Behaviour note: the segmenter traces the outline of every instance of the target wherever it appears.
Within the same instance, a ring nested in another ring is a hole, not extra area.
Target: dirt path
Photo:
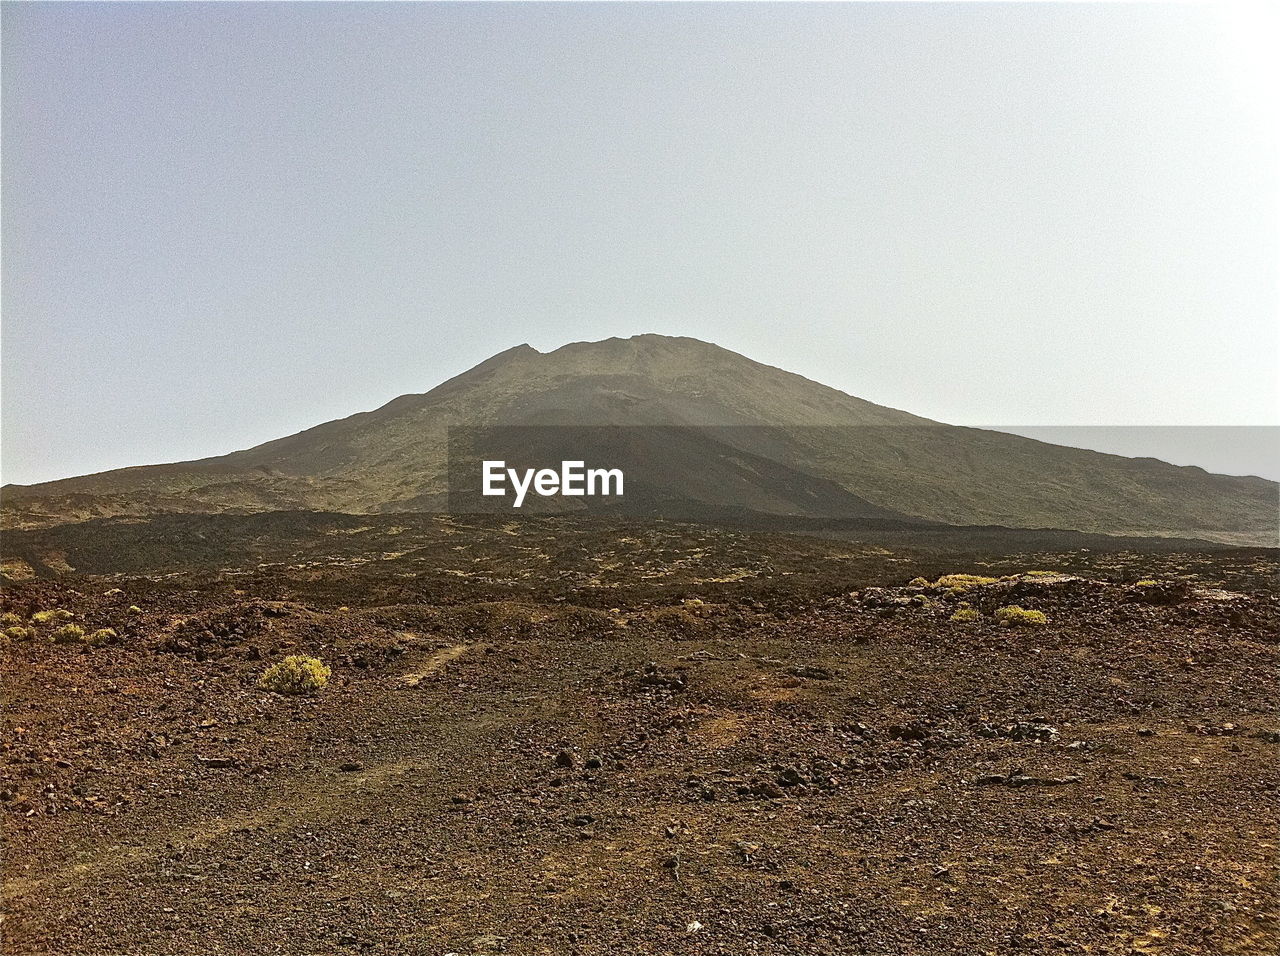
[[[398,678],[398,682],[411,687],[418,686],[425,679],[438,673],[450,662],[458,658],[472,649],[472,645],[466,644],[458,644],[438,650],[434,653],[417,669]]]
[[[112,875],[152,867],[158,859],[177,850],[184,853],[210,847],[237,835],[268,830],[285,831],[295,827],[325,827],[352,814],[355,808],[369,803],[386,804],[389,792],[406,776],[429,777],[437,767],[468,759],[477,738],[491,733],[512,721],[501,714],[488,714],[480,719],[456,725],[447,709],[433,720],[416,722],[416,732],[399,734],[390,743],[396,757],[348,765],[324,774],[293,774],[271,789],[278,795],[245,809],[206,816],[198,801],[206,795],[195,794],[196,802],[181,800],[165,811],[169,820],[191,817],[191,822],[145,828],[129,827],[128,835],[142,834],[142,841],[107,842],[71,863],[54,867],[41,877],[13,877],[0,884],[0,898],[7,903],[38,892],[67,892],[89,881],[110,880]],[[471,644],[461,643],[436,650],[414,671],[396,679],[406,687],[417,687],[472,649]],[[398,700],[369,685],[374,698],[350,701],[349,706],[358,711],[370,707],[394,711]],[[242,776],[219,782],[238,800],[255,793],[241,783]],[[440,780],[441,788],[448,789],[449,781]]]

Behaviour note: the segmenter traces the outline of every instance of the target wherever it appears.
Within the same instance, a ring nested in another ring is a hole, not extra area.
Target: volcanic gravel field
[[[441,517],[396,550],[357,544],[370,528],[329,530],[300,557],[251,555],[191,568],[35,577],[6,585],[2,605],[27,632],[3,644],[4,952],[15,954],[689,954],[1276,953],[1280,620],[1275,551],[955,554],[658,523],[484,522],[470,528]],[[288,654],[312,654],[333,668],[328,685],[314,697],[282,696],[257,687],[264,668]],[[55,643],[31,615],[60,607],[87,631],[112,627],[117,643]],[[1009,604],[1045,613],[1047,626],[1000,626],[992,612]],[[974,623],[950,620],[963,602],[979,613]],[[995,579],[934,584],[945,573]]]

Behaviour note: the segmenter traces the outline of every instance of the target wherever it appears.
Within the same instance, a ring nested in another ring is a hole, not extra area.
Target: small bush
[[[958,623],[973,623],[981,620],[981,614],[976,610],[970,607],[961,607],[954,612],[950,617],[950,621]]]
[[[15,625],[6,628],[4,632],[5,636],[14,641],[25,641],[29,638],[31,633],[28,628],[21,625]]]
[[[87,644],[94,646],[101,646],[118,643],[119,638],[117,632],[111,628],[105,628],[94,631],[84,639]]]
[[[1002,626],[1047,626],[1048,620],[1044,613],[1036,610],[1028,610],[1018,606],[1014,605],[998,608],[995,613],[995,618]]]
[[[267,668],[258,681],[259,686],[273,692],[290,695],[312,695],[318,693],[327,683],[332,670],[318,659],[300,655],[291,655]]]
[[[50,635],[50,639],[53,643],[62,644],[79,643],[83,641],[85,637],[85,632],[83,628],[74,624],[66,624],[53,631]]]
[[[1152,587],[1157,585],[1158,581],[1151,579],[1143,579],[1136,582],[1136,586],[1141,587]]]
[[[932,587],[931,583],[926,578],[918,576],[914,578],[908,583],[908,587]]]
[[[969,574],[950,574],[940,577],[933,585],[937,587],[941,587],[966,589],[977,586],[997,583],[997,579],[993,577]]]
[[[137,614],[142,612],[142,610],[139,606],[135,605],[131,605],[128,609],[129,613]]]
[[[41,625],[62,621],[66,621],[72,619],[73,615],[64,609],[58,608],[49,610],[40,611],[33,614],[31,619],[34,624]]]
[[[19,626],[23,624],[23,619],[15,613],[11,612],[6,612],[0,615],[0,628],[10,628],[15,626]]]

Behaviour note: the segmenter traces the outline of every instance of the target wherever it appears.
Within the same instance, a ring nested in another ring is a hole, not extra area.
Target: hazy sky
[[[19,482],[228,452],[427,389],[502,349],[655,331],[703,338],[878,402],[953,423],[992,425],[1277,425],[1277,111],[1273,24],[1246,9],[1176,5],[751,5],[3,4],[3,478]]]

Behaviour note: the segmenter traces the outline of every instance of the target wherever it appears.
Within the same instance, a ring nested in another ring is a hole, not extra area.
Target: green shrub
[[[21,625],[15,625],[6,628],[4,632],[5,636],[14,641],[25,641],[30,637],[31,633],[28,628]]]
[[[31,621],[38,625],[70,620],[73,616],[71,612],[59,608],[49,610],[39,611],[32,615]]]
[[[1048,619],[1042,611],[1024,609],[1018,605],[1000,607],[995,613],[995,618],[1002,626],[1042,626],[1047,625]]]
[[[134,614],[141,613],[142,609],[136,605],[131,605],[128,609],[129,612]]]
[[[53,631],[50,635],[50,640],[54,643],[60,644],[79,643],[83,641],[85,637],[85,632],[83,628],[74,624],[66,624]]]
[[[101,646],[118,643],[119,638],[117,632],[111,628],[105,628],[94,631],[84,639],[87,644],[94,646]]]
[[[291,655],[267,668],[258,681],[259,686],[273,692],[291,695],[312,695],[318,693],[327,683],[332,670],[318,659],[300,655]]]
[[[951,615],[950,621],[958,623],[972,623],[981,620],[981,614],[976,610],[970,607],[965,606],[958,609]]]
[[[14,612],[6,612],[0,615],[0,628],[9,628],[22,625],[24,620]]]
[[[918,576],[914,578],[908,583],[908,587],[932,587],[931,583],[926,578]]]
[[[1158,581],[1149,578],[1147,579],[1143,579],[1136,582],[1136,586],[1141,587],[1150,587],[1158,585]]]

